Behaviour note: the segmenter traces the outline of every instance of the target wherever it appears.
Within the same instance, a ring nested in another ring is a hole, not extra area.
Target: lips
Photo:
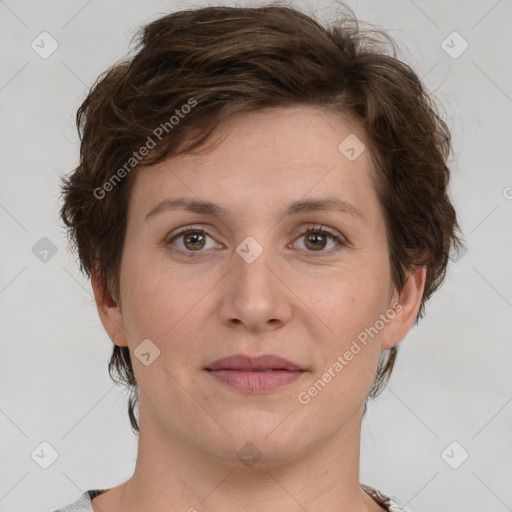
[[[306,370],[290,361],[275,355],[263,355],[256,358],[238,354],[229,357],[217,360],[206,368],[207,373],[217,381],[230,388],[248,394],[260,394],[273,392],[282,386],[293,383],[306,374]]]
[[[208,366],[206,370],[214,371],[223,370],[231,370],[251,372],[272,371],[282,370],[291,371],[304,371],[301,367],[290,361],[273,354],[251,357],[239,354],[238,354],[217,360]]]

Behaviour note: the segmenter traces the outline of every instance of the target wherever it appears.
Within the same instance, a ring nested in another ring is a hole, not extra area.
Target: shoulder
[[[368,494],[380,505],[388,512],[412,512],[410,509],[403,506],[397,498],[393,496],[386,496],[383,492],[379,490],[364,484],[361,484],[361,488]]]
[[[86,491],[75,501],[59,508],[49,512],[93,512],[92,504],[91,503],[92,499],[101,494],[109,490],[110,489],[97,489]]]

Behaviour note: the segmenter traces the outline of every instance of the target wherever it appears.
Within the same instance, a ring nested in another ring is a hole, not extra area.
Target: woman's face
[[[237,116],[221,126],[225,140],[214,151],[201,155],[181,155],[154,166],[137,170],[130,199],[126,237],[120,274],[121,310],[112,305],[101,312],[103,323],[118,345],[128,345],[140,391],[141,429],[164,433],[168,438],[212,456],[235,461],[244,454],[264,462],[314,453],[326,440],[359,431],[362,406],[373,382],[381,350],[401,341],[414,321],[423,289],[424,273],[418,273],[400,294],[392,285],[384,219],[369,172],[371,163],[364,132],[357,124],[347,124],[311,107],[271,109]],[[283,366],[267,361],[267,371],[245,368],[210,371],[214,361],[238,354],[253,357],[270,354],[283,358],[298,366],[301,371],[282,370]],[[204,208],[172,207],[161,202],[179,200],[183,202],[207,202],[219,208],[215,215]],[[306,206],[324,200],[327,208]],[[316,227],[329,233],[314,233]]]

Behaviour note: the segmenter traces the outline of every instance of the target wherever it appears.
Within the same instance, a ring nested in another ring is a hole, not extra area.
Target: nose
[[[290,288],[286,283],[282,267],[273,256],[272,251],[265,249],[255,260],[249,263],[237,253],[233,254],[232,267],[221,286],[222,290],[219,314],[223,323],[232,327],[237,325],[253,332],[277,329],[288,323],[292,313],[292,306],[293,294]]]

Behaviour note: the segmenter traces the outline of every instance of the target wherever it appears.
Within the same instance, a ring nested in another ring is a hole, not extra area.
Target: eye
[[[178,245],[178,251],[188,256],[194,256],[193,252],[200,252],[204,249],[209,249],[214,247],[208,247],[206,241],[207,238],[214,239],[203,230],[196,228],[185,227],[181,229],[166,242],[171,245]],[[178,239],[182,239],[182,246],[173,243]]]
[[[198,228],[183,227],[169,239],[166,244],[177,247],[175,251],[190,257],[196,256],[194,253],[204,252],[203,249],[210,249],[215,248],[215,243],[208,247],[207,238],[214,239],[203,230]],[[330,239],[334,244],[334,246],[346,246],[347,244],[344,238],[335,232],[333,232],[321,226],[316,225],[314,226],[308,226],[299,236],[296,241],[305,236],[304,245],[306,252],[329,253],[339,250],[339,247],[333,251],[324,251]],[[174,243],[177,241],[182,243]]]
[[[324,251],[325,248],[329,239],[335,243],[334,245],[343,246],[347,245],[345,241],[340,235],[321,226],[310,226],[304,231],[303,231],[297,240],[305,236],[304,243],[307,252],[311,252],[330,253],[339,250],[339,247],[333,251]]]

